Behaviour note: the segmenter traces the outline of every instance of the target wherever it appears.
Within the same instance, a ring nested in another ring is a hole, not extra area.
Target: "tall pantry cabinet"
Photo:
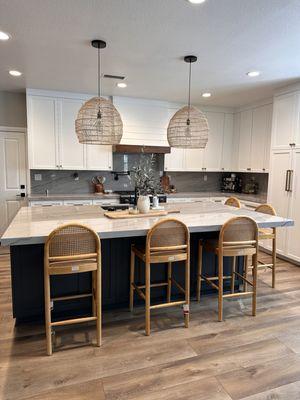
[[[282,94],[274,97],[271,150],[270,171],[268,197],[268,202],[273,205],[278,215],[293,219],[295,223],[294,227],[284,228],[278,229],[277,249],[278,253],[294,260],[300,262],[300,190],[300,90]]]

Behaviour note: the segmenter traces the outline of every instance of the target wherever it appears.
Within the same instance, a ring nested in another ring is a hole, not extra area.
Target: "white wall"
[[[15,93],[3,91],[0,91],[0,126],[17,127],[27,127],[26,112],[26,97],[25,93]]]

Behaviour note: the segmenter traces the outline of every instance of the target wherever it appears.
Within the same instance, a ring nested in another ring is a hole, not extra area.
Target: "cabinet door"
[[[58,137],[57,133],[58,129],[57,118],[57,104],[54,98],[38,96],[27,96],[27,111],[28,133],[28,142],[29,164],[29,169],[53,169],[57,168],[59,163],[58,156]]]
[[[112,146],[108,145],[86,145],[86,151],[87,169],[90,170],[103,171],[112,169]]]
[[[204,169],[211,171],[220,171],[221,167],[222,150],[223,144],[224,122],[225,114],[216,112],[205,112],[207,117],[209,126],[209,133],[208,142],[205,149],[204,154]]]
[[[184,149],[176,148],[171,148],[171,153],[165,155],[164,165],[164,169],[167,171],[183,171],[184,169],[185,151]]]
[[[298,107],[299,101],[299,97],[296,93],[292,93],[279,96],[274,98],[273,112],[272,135],[272,148],[275,149],[289,148],[291,143],[295,143],[297,137],[299,143],[299,133],[297,132],[299,113]]]
[[[289,217],[293,219],[295,224],[293,227],[287,228],[287,251],[286,255],[291,258],[299,262],[300,260],[300,248],[299,244],[300,234],[300,206],[299,208],[300,200],[300,150],[298,149],[293,152],[292,175],[291,184],[290,186],[292,191],[290,194],[291,199],[290,202],[290,208]]]
[[[251,151],[252,119],[252,110],[247,110],[240,113],[240,129],[239,142],[238,163],[238,167],[240,171],[247,171],[251,170]]]
[[[251,151],[251,170],[261,172],[265,170],[266,160],[266,151],[267,145],[269,148],[270,126],[271,128],[270,121],[271,110],[270,105],[266,105],[261,107],[255,108],[253,111],[252,134]]]
[[[234,146],[234,142],[233,144],[234,138],[234,133],[233,114],[225,114],[224,127],[224,133],[222,151],[221,170],[224,171],[232,171],[233,169]]]
[[[206,170],[204,166],[204,149],[187,149],[185,150],[184,169],[186,171],[201,171]]]
[[[77,117],[78,112],[83,103],[83,100],[71,99],[63,99],[58,101],[60,112],[60,129],[59,142],[60,166],[65,169],[73,169],[80,170],[86,168],[85,155],[85,145],[80,143],[79,142],[75,130],[75,121]]]
[[[287,170],[291,169],[291,150],[278,150],[272,152],[271,156],[269,185],[268,196],[268,202],[275,208],[277,215],[284,217],[288,217],[289,213],[289,207],[290,193],[284,189],[286,189],[286,184]],[[285,254],[286,250],[286,241],[287,229],[291,228],[279,228],[277,231],[277,249],[278,253]]]

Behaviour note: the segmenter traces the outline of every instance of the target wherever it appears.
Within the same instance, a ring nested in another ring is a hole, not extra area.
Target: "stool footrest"
[[[59,326],[75,324],[80,323],[93,321],[97,320],[97,317],[84,317],[82,318],[78,318],[66,320],[59,321],[53,322],[50,323],[51,326]]]
[[[175,306],[186,304],[188,303],[185,301],[175,301],[173,302],[163,303],[155,305],[150,306],[150,309],[156,309]]]
[[[201,274],[202,279],[206,282],[210,284],[211,286],[217,290],[219,290],[219,286],[215,284],[212,280],[214,278],[208,278],[202,275]]]
[[[239,277],[245,282],[246,282],[250,285],[253,286],[253,282],[252,282],[239,273],[235,271],[233,273]]]
[[[51,301],[59,301],[70,300],[83,298],[92,297],[93,295],[93,293],[88,293],[86,294],[73,295],[67,296],[63,296],[59,297],[51,298]]]
[[[253,295],[253,292],[252,291],[248,291],[246,292],[240,292],[225,294],[221,297],[225,298],[229,298],[240,297],[251,295]]]

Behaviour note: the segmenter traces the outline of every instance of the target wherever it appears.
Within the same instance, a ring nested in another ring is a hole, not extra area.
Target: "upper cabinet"
[[[220,112],[205,112],[206,116],[208,120],[209,128],[209,139],[205,148],[204,153],[203,167],[209,171],[221,171],[222,152],[224,133],[224,124],[225,114]]]
[[[267,172],[269,169],[269,158],[270,150],[271,130],[272,108],[272,104],[268,104],[242,111],[235,114],[234,129],[234,141],[238,141],[238,150],[236,153],[237,163],[234,163],[238,171]]]
[[[300,146],[300,131],[299,120],[300,106],[299,108],[300,100],[300,96],[299,92],[295,92],[291,93],[285,94],[274,97],[273,117],[272,130],[272,149],[286,149],[292,146]]]
[[[86,145],[79,143],[75,130],[75,121],[78,111],[82,105],[87,99],[87,97],[73,95],[69,97],[65,94],[27,90],[28,147],[29,169],[52,169],[83,170],[87,169],[96,170],[111,170],[112,166],[112,150],[111,146],[92,145]]]

